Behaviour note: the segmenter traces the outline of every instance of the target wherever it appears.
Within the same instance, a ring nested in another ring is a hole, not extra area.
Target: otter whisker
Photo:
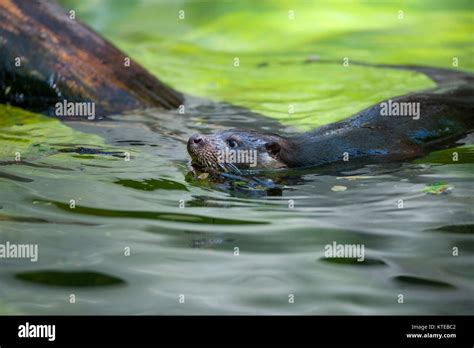
[[[226,167],[229,169],[230,167],[230,171],[234,173],[241,174],[241,171],[232,163],[226,163]]]
[[[221,169],[225,172],[229,171],[228,170],[224,164],[225,163],[219,162],[218,164]]]

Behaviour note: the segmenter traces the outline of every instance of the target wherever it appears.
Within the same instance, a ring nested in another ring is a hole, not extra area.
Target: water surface
[[[129,151],[131,161],[110,155],[77,154],[63,151],[88,145],[80,143],[64,144],[60,136],[49,140],[55,153],[25,162],[36,165],[11,164],[1,165],[1,242],[38,243],[40,256],[36,264],[25,260],[3,260],[0,275],[3,312],[52,314],[59,313],[102,314],[470,314],[474,308],[473,255],[473,153],[464,151],[464,164],[414,163],[388,167],[367,167],[356,172],[333,176],[297,171],[278,181],[282,189],[273,195],[226,191],[212,184],[189,178],[184,141],[191,133],[219,128],[222,112],[237,124],[249,122],[257,129],[269,128],[268,122],[241,110],[219,106],[219,117],[211,105],[197,106],[186,117],[154,110],[133,114],[97,125],[74,123],[73,128],[101,135],[106,142],[96,147],[106,151]],[[366,261],[338,262],[324,258],[324,246],[334,243],[364,244]],[[423,191],[429,184],[445,181],[454,189],[446,195],[429,195]],[[331,191],[335,185],[348,187],[342,192]],[[68,303],[71,292],[76,295],[76,304]],[[404,295],[404,305],[397,302],[399,293]],[[178,303],[180,293],[185,295],[185,304]],[[70,209],[70,199],[77,201],[75,209]],[[288,303],[290,293],[296,297],[293,304]],[[453,256],[452,249],[459,247],[459,256]],[[204,119],[202,125],[197,125],[196,117]],[[131,256],[125,256],[125,248],[129,248]],[[289,200],[293,200],[295,206],[289,209]],[[235,247],[239,247],[239,256],[234,255]],[[400,198],[405,206],[399,209]]]

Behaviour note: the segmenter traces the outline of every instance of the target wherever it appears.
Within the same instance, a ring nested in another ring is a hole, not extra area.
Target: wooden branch
[[[176,108],[184,102],[181,94],[161,82],[132,60],[127,68],[127,56],[87,26],[75,19],[55,2],[50,0],[0,0],[0,103],[8,103],[39,112],[54,115],[54,106],[57,102],[65,100],[75,102],[94,102],[97,116],[121,113],[126,110],[159,106],[168,109]]]

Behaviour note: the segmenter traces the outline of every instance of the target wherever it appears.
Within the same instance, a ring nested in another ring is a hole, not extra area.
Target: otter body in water
[[[422,156],[433,150],[449,147],[474,129],[474,78],[471,74],[444,69],[392,66],[396,68],[410,69],[425,73],[439,85],[435,88],[430,90],[390,99],[368,108],[345,120],[324,126],[309,132],[288,137],[250,130],[234,129],[222,131],[208,136],[196,134],[190,137],[187,146],[193,165],[205,170],[210,169],[217,170],[298,168],[339,164],[337,163],[361,165],[372,163],[383,163],[407,160]]]

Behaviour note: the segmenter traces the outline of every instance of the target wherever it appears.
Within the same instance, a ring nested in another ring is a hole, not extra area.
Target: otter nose
[[[202,135],[198,134],[195,134],[191,136],[188,141],[188,146],[198,146],[203,144],[204,143],[204,139]]]
[[[197,135],[198,136],[193,136],[192,141],[194,142],[192,143],[198,144],[203,141],[202,137]]]

